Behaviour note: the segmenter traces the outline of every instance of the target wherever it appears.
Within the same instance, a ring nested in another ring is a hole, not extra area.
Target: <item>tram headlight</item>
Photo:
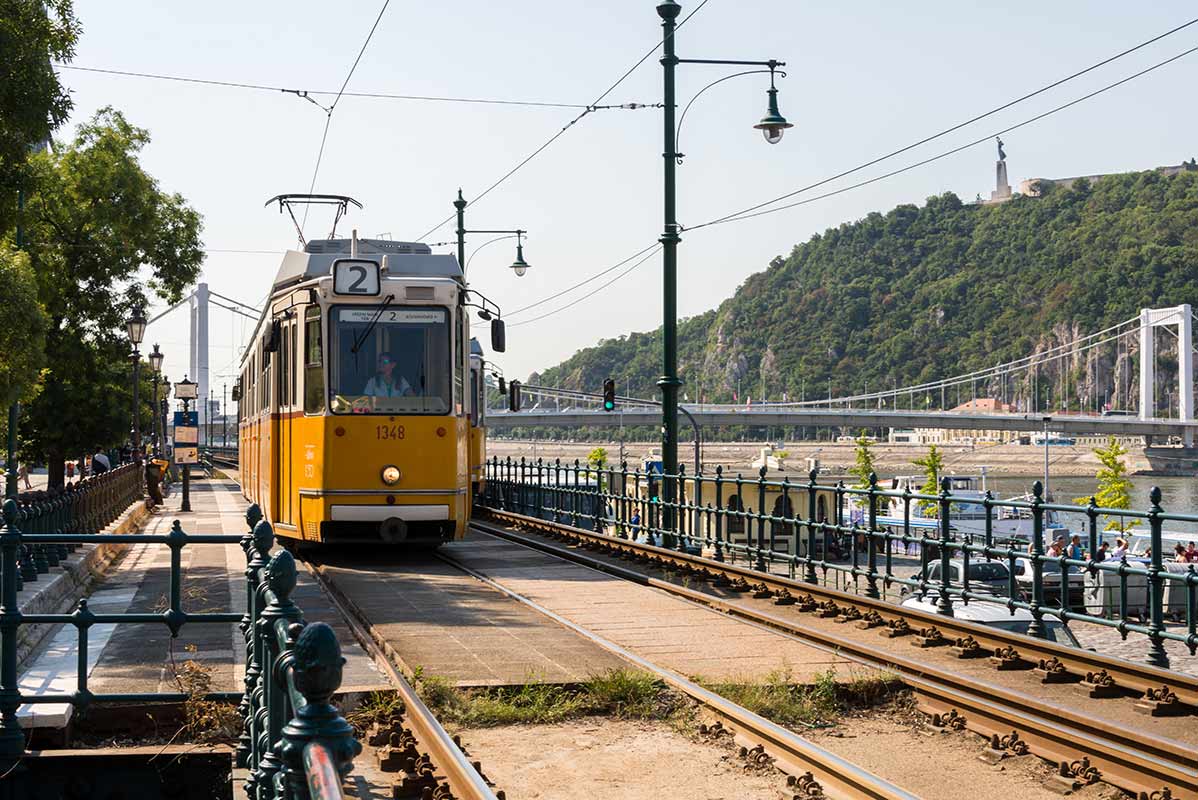
[[[381,470],[381,480],[387,485],[393,485],[399,482],[401,475],[399,468],[393,465],[388,465]]]

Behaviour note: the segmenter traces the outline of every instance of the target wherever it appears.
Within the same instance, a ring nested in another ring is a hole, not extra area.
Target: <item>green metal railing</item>
[[[29,533],[47,533],[92,530],[100,530],[113,522],[132,504],[142,497],[143,479],[141,464],[126,464],[98,475],[70,483],[61,488],[23,492],[17,497],[22,516],[20,520],[22,530]]]
[[[272,556],[274,532],[255,504],[246,513],[250,534],[187,534],[177,519],[168,534],[89,534],[74,532],[31,533],[21,529],[22,514],[15,501],[7,500],[3,507],[4,528],[0,529],[0,768],[7,769],[23,755],[26,744],[17,713],[24,704],[68,704],[79,709],[103,702],[184,702],[189,695],[169,692],[95,693],[88,688],[89,631],[96,623],[165,625],[175,637],[185,625],[240,623],[247,637],[246,692],[212,692],[205,699],[240,702],[246,725],[238,750],[239,762],[251,768],[249,796],[256,799],[287,797],[341,798],[340,781],[361,749],[348,725],[329,701],[340,685],[343,660],[333,629],[323,623],[306,624],[289,596],[296,583],[295,559],[285,549]],[[168,608],[160,613],[93,613],[84,598],[70,614],[22,614],[17,602],[20,555],[27,546],[103,544],[165,544],[170,550]],[[189,545],[238,543],[246,554],[247,613],[189,612],[182,605],[182,550]],[[18,682],[17,645],[19,627],[32,624],[73,625],[78,633],[76,684],[74,692],[46,694],[22,693]]]
[[[949,477],[942,480],[939,494],[879,489],[874,475],[866,488],[820,483],[814,470],[805,482],[768,479],[765,467],[754,477],[727,478],[718,466],[713,475],[688,475],[680,465],[675,503],[661,502],[661,474],[629,470],[627,464],[598,469],[584,464],[492,458],[488,463],[483,505],[624,538],[707,553],[717,561],[742,561],[758,571],[782,571],[811,583],[827,583],[830,576],[876,600],[891,585],[934,598],[937,611],[952,616],[955,603],[999,601],[1012,612],[1022,608],[1031,614],[1028,634],[1047,638],[1047,621],[1082,621],[1116,629],[1125,641],[1132,634],[1146,636],[1148,663],[1168,668],[1167,640],[1183,643],[1193,655],[1198,647],[1198,564],[1165,564],[1163,529],[1167,523],[1198,524],[1198,516],[1165,512],[1159,487],[1151,489],[1149,509],[1142,511],[1050,503],[1037,480],[1026,499],[997,500],[988,491],[982,496],[953,495]],[[1151,554],[1101,560],[1100,543],[1115,536],[1099,529],[1103,516],[1144,523]],[[1084,519],[1084,559],[1046,553],[1045,535],[1061,531],[1045,523],[1050,514],[1075,514]],[[970,562],[997,561],[1007,565],[1005,591],[997,595],[970,581]],[[1002,515],[1031,518],[1026,538],[996,536],[995,525]],[[896,575],[896,559],[914,552],[919,564],[913,576]],[[966,535],[957,528],[967,511],[984,532]],[[1071,599],[1086,591],[1106,599],[1096,605]],[[1017,564],[1031,572],[1028,581],[1017,582]],[[885,516],[879,509],[897,505],[901,512]],[[1133,590],[1143,595],[1143,603],[1131,602]],[[1174,628],[1166,626],[1169,615],[1178,621]],[[952,580],[953,564],[962,578]]]

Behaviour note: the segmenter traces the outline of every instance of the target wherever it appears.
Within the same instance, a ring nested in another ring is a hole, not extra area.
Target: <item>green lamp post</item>
[[[775,71],[786,62],[694,59],[682,59],[677,56],[675,31],[681,6],[673,0],[666,0],[655,7],[662,21],[663,41],[663,56],[660,61],[663,67],[664,191],[664,229],[661,237],[663,265],[663,374],[657,383],[662,392],[662,452],[663,470],[662,491],[663,529],[674,530],[676,516],[674,507],[677,499],[678,447],[678,389],[682,382],[677,373],[677,247],[681,240],[676,212],[676,166],[683,155],[677,151],[675,72],[678,64],[696,64],[767,67],[771,77],[766,116],[752,127],[762,131],[767,142],[774,144],[780,141],[785,130],[793,126],[779,112],[774,77]]]

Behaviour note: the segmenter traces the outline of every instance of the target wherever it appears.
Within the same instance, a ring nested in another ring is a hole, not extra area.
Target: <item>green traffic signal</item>
[[[604,380],[603,389],[603,406],[604,410],[609,412],[614,410],[616,406],[615,383],[613,379],[608,378]]]

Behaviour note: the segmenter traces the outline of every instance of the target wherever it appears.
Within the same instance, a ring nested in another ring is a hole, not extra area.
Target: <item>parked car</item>
[[[1002,596],[1008,596],[1010,571],[1004,562],[970,559],[967,572],[965,572],[965,559],[955,558],[949,561],[948,583],[955,587],[964,587],[963,574],[968,575],[970,591],[985,592]],[[938,585],[941,580],[941,561],[932,561],[927,568],[927,580],[929,584]],[[910,587],[904,587],[904,592],[912,591]],[[915,579],[919,579],[921,573],[916,573]]]
[[[1059,604],[1061,591],[1061,566],[1056,560],[1043,560],[1042,565],[1042,580],[1045,600],[1051,604]],[[1015,559],[1015,576],[1017,584],[1024,596],[1031,597],[1033,589],[1033,564],[1031,559],[1020,557]],[[1081,605],[1083,601],[1085,575],[1082,568],[1071,564],[1068,568],[1069,584],[1069,606],[1074,607]]]
[[[1026,636],[1035,617],[1026,609],[1010,609],[1000,602],[972,600],[967,603],[956,599],[953,604],[954,619],[981,624]],[[1044,638],[1055,643],[1080,649],[1081,645],[1069,628],[1058,620],[1045,616],[1041,619],[1045,630]],[[923,597],[910,596],[901,603],[902,607],[935,613],[937,598],[930,594]]]

